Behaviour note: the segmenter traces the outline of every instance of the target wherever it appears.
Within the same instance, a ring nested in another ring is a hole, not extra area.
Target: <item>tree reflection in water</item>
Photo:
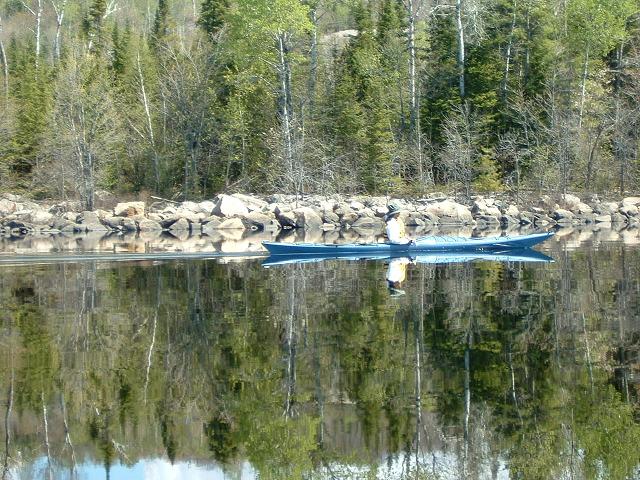
[[[384,262],[328,262],[263,269],[258,260],[222,264],[209,261],[121,264],[93,263],[3,268],[0,281],[2,331],[0,389],[5,421],[1,422],[3,478],[103,478],[125,472],[131,478],[144,478],[144,472],[209,472],[221,478],[450,478],[625,478],[638,472],[640,435],[638,423],[639,251],[615,243],[596,250],[550,252],[558,262],[551,264],[488,262],[442,265],[410,265],[402,297],[388,297]]]

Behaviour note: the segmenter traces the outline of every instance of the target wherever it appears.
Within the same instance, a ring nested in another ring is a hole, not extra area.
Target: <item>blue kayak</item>
[[[366,260],[377,261],[391,260],[399,258],[408,258],[415,263],[440,265],[438,264],[465,263],[479,261],[508,262],[524,262],[545,263],[554,262],[552,258],[534,250],[526,248],[527,249],[515,249],[495,250],[484,252],[445,252],[419,253],[415,256],[374,254],[370,255],[355,255],[351,254],[337,255],[326,254],[274,255],[263,261],[262,266],[269,267],[280,265],[321,262],[329,260],[338,260],[357,261]]]
[[[503,251],[507,249],[522,249],[529,248],[550,238],[554,233],[542,233],[518,236],[482,237],[472,238],[441,236],[431,236],[418,238],[411,244],[372,243],[364,244],[332,244],[262,242],[271,255],[374,255],[378,254],[400,256],[415,256],[423,252],[470,252]]]

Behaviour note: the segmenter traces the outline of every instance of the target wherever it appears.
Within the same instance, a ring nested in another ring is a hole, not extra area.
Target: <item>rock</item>
[[[80,216],[78,213],[74,212],[65,212],[62,216],[62,218],[69,221],[74,223],[78,223],[79,218],[80,220]]]
[[[207,200],[207,201],[200,202],[198,205],[200,209],[200,211],[204,213],[208,216],[211,216],[215,207],[215,203],[212,201]]]
[[[83,227],[84,226],[75,223],[69,222],[61,228],[58,229],[63,233],[74,233],[82,231]]]
[[[180,221],[180,217],[173,215],[167,217],[160,220],[159,222],[161,225],[163,229],[167,230],[171,228],[179,219]]]
[[[607,215],[599,215],[594,218],[595,223],[611,223],[612,221],[612,216],[609,214],[605,214]]]
[[[486,224],[496,225],[500,223],[499,217],[491,215],[479,215],[474,219],[479,222]]]
[[[616,213],[611,214],[611,219],[612,223],[616,224],[620,224],[628,222],[626,221],[628,220],[626,216],[618,212],[614,212]]]
[[[181,209],[184,212],[198,213],[202,212],[202,210],[199,204],[195,202],[189,201],[185,201],[180,204],[178,208],[178,213]],[[207,211],[207,215],[211,215],[211,211]]]
[[[16,203],[12,201],[5,198],[1,199],[0,200],[0,216],[6,216],[11,214],[15,212],[17,208],[17,207]]]
[[[244,230],[245,228],[243,221],[239,218],[236,217],[223,220],[218,227],[219,230],[227,230],[225,229],[234,230]]]
[[[191,229],[191,225],[187,219],[183,218],[179,218],[171,223],[172,224],[168,227],[171,232],[190,231]],[[163,224],[163,228],[164,228],[168,228],[166,227]]]
[[[334,224],[339,222],[340,220],[339,216],[334,212],[333,211],[325,210],[323,213],[322,218],[325,223],[330,223]]]
[[[245,227],[252,230],[269,231],[276,231],[280,229],[280,225],[275,217],[266,215],[255,211],[253,211],[244,216],[240,217]]]
[[[145,219],[138,221],[138,229],[142,232],[149,232],[160,231],[163,229],[161,224],[156,221],[148,219]]]
[[[134,219],[132,218],[126,217],[122,219],[122,230],[126,232],[136,232],[138,229],[138,225]]]
[[[80,218],[79,219],[81,224],[96,224],[101,223],[100,219],[96,213],[92,211],[85,211],[80,214]]]
[[[114,208],[114,216],[127,217],[132,217],[138,215],[145,215],[145,202],[125,202],[123,203],[118,203]]]
[[[219,234],[219,227],[222,222],[219,218],[215,217],[208,217],[211,219],[204,223],[203,222],[201,229],[203,233],[209,236],[215,236]]]
[[[361,216],[352,223],[352,227],[355,228],[365,229],[382,230],[384,227],[384,222],[381,218],[365,216]],[[417,225],[415,222],[413,225]]]
[[[624,197],[622,201],[622,206],[627,205],[640,206],[640,197]]]
[[[119,229],[122,225],[122,217],[106,217],[102,219],[102,223],[106,226],[114,230],[115,230]]]
[[[180,207],[173,215],[178,218],[183,218],[187,219],[191,223],[200,223],[204,219],[211,215],[207,214],[201,211],[195,212],[191,210]],[[195,208],[200,209],[196,206]]]
[[[579,213],[580,214],[589,214],[593,213],[593,209],[588,205],[585,203],[580,203],[575,207],[575,212]]]
[[[324,223],[321,228],[322,228],[323,231],[332,231],[336,229],[336,228],[335,224],[331,223]]]
[[[637,215],[639,211],[637,206],[636,206],[632,204],[626,204],[622,203],[624,204],[619,208],[619,212],[627,217],[633,217]]]
[[[246,206],[249,211],[257,211],[259,212],[264,210],[268,206],[268,202],[258,198],[252,196],[236,193],[231,196],[242,202]]]
[[[349,206],[353,211],[358,212],[364,209],[365,209],[365,205],[362,203],[358,201],[354,201],[350,202]]]
[[[44,225],[49,226],[53,220],[54,216],[50,213],[45,211],[39,210],[32,213],[31,218],[31,222],[36,225]]]
[[[280,224],[283,228],[294,228],[297,226],[296,221],[296,215],[291,211],[281,211],[279,208],[275,210],[279,213],[277,213],[277,219]]]
[[[505,215],[512,217],[518,217],[519,213],[520,213],[518,207],[515,205],[510,205],[503,209],[504,216]]]
[[[565,207],[564,209],[573,211],[577,211],[578,206],[582,203],[580,198],[574,195],[569,194],[561,195],[561,204]]]
[[[245,215],[249,213],[247,206],[242,201],[235,197],[226,194],[222,194],[217,197],[212,213],[218,216],[225,217],[231,217],[241,215]]]
[[[465,206],[450,200],[443,200],[445,201],[438,202],[428,205],[425,209],[427,213],[435,215],[440,218],[440,223],[471,223],[473,220],[470,210]]]
[[[302,207],[294,210],[293,212],[295,216],[296,222],[296,227],[306,229],[320,229],[323,223],[322,219],[318,213],[313,209],[309,207]]]
[[[559,208],[552,213],[551,218],[559,222],[560,221],[570,221],[574,218],[574,214],[570,211],[565,209]]]
[[[536,214],[534,217],[533,221],[534,225],[539,226],[539,227],[546,226],[554,222],[554,220],[550,217],[546,215],[542,215]],[[569,223],[571,223],[571,219],[569,219]],[[557,223],[561,223],[563,222],[557,221]]]
[[[515,216],[513,216],[505,214],[500,217],[500,222],[503,226],[516,225],[522,222]]]
[[[618,203],[614,202],[604,202],[599,204],[597,210],[595,211],[599,214],[610,214],[610,215],[615,213],[618,212],[619,207]]]
[[[88,222],[88,223],[83,221],[81,225],[81,229],[84,230],[88,232],[105,232],[109,231],[109,229],[101,223],[99,221],[95,222]]]

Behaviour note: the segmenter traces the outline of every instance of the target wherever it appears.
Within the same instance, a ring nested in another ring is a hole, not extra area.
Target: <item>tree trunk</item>
[[[416,23],[417,11],[416,0],[409,0],[405,5],[408,11],[408,23],[407,38],[409,46],[409,85],[410,107],[410,129],[411,141],[415,150],[417,161],[418,178],[421,184],[424,180],[420,124],[419,105],[419,95],[417,85],[417,75],[416,32]]]
[[[141,68],[139,52],[137,58],[137,69],[140,85],[140,94],[144,109],[147,122],[147,126],[149,139],[149,143],[152,149],[153,156],[155,183],[156,191],[159,193],[160,183],[159,160],[156,145],[152,119],[150,112],[150,108],[145,86],[144,76]]]
[[[54,45],[54,50],[56,59],[59,60],[60,58],[60,45],[61,29],[63,22],[65,13],[65,9],[67,0],[63,0],[62,4],[59,6],[52,0],[51,1],[56,17],[56,29]]]
[[[14,372],[13,365],[12,363],[10,382],[8,394],[7,407],[5,414],[5,455],[2,476],[2,480],[6,479],[9,473],[10,448],[11,438],[11,417],[13,405],[14,393]]]
[[[580,132],[582,128],[584,107],[586,92],[586,82],[588,74],[589,50],[589,44],[586,45],[582,76],[581,93],[580,101],[579,118],[579,123],[578,128]]]
[[[277,34],[277,43],[279,58],[279,66],[278,71],[280,83],[280,97],[279,101],[280,105],[281,124],[283,141],[283,152],[285,168],[285,179],[287,188],[293,186],[294,180],[294,168],[292,128],[291,81],[291,75],[288,57],[288,41],[286,32]]]
[[[5,107],[8,107],[9,97],[9,80],[8,61],[6,56],[6,52],[2,38],[2,30],[3,32],[2,23],[2,19],[0,16],[0,60],[2,60],[3,72],[4,98],[5,96]]]
[[[464,31],[462,19],[462,0],[456,0],[456,22],[458,46],[457,66],[458,72],[459,92],[462,104],[464,103],[465,95],[465,46]]]
[[[514,34],[516,23],[517,0],[514,0],[513,7],[513,12],[511,26],[506,50],[505,55],[506,56],[505,63],[505,69],[503,77],[502,92],[502,99],[505,103],[507,98],[508,83],[510,71],[511,59]]]

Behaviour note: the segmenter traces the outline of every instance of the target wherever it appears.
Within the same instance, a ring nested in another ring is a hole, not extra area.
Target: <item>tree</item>
[[[198,26],[211,37],[216,36],[225,23],[225,18],[229,10],[229,0],[203,0],[200,13],[198,20]]]
[[[57,168],[64,172],[64,164],[69,163],[67,171],[71,173],[69,181],[74,183],[73,187],[77,190],[86,209],[92,210],[94,206],[94,194],[109,165],[116,156],[120,142],[120,126],[109,90],[109,82],[104,73],[106,69],[101,60],[83,55],[77,45],[67,56],[55,86],[56,93],[51,117],[52,133],[48,140],[48,153],[58,161],[53,162],[51,174],[54,175]]]

